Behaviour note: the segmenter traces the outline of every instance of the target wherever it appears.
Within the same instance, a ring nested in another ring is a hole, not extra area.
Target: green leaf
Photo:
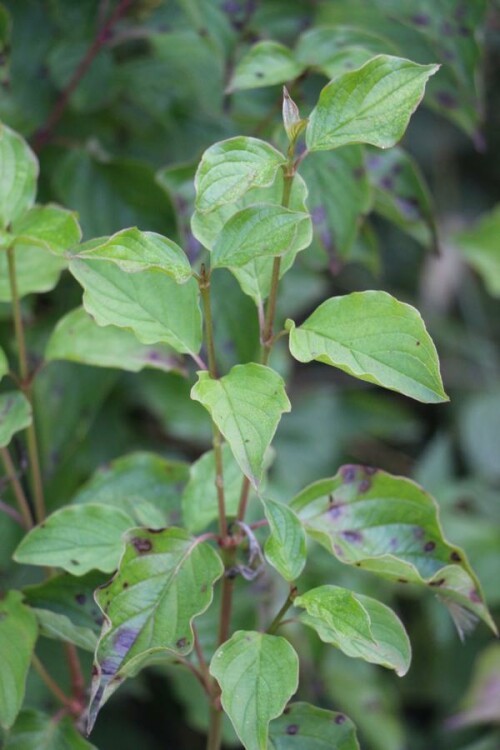
[[[404,134],[410,118],[423,97],[426,83],[430,76],[436,73],[439,65],[420,65],[405,59],[380,54],[358,69],[334,79],[322,90],[317,104],[310,116],[306,137],[307,146],[310,151],[327,150],[354,143],[367,143],[386,149],[398,142]]]
[[[13,222],[11,232],[14,237],[14,244],[35,246],[55,252],[64,252],[81,240],[81,230],[79,226],[76,213],[53,204],[35,206],[21,216],[18,220]]]
[[[2,727],[9,728],[13,725],[23,702],[25,691],[25,684],[37,636],[37,625],[35,616],[29,607],[25,606],[22,602],[22,594],[17,591],[9,591],[0,601],[0,661],[2,666],[0,672],[0,723]]]
[[[305,66],[296,60],[292,52],[285,46],[277,42],[268,40],[255,43],[243,56],[236,66],[235,70],[227,90],[230,92],[238,90],[253,89],[291,81],[300,75],[303,71]]]
[[[270,723],[270,750],[359,750],[355,727],[351,720],[343,714],[322,709],[303,702],[297,702],[289,705],[283,715]]]
[[[361,466],[348,465],[341,468],[334,477],[313,483],[294,498],[291,505],[305,526],[307,532],[334,555],[341,562],[371,571],[391,580],[428,586],[447,603],[482,619],[495,631],[495,626],[484,602],[480,585],[463,551],[446,541],[439,523],[435,501],[415,483],[405,478],[392,476],[382,471]]]
[[[257,489],[263,474],[265,453],[273,438],[282,414],[291,410],[291,406],[285,391],[283,379],[270,368],[253,363],[233,367],[228,374],[217,380],[211,378],[208,372],[202,370],[198,374],[199,379],[191,391],[191,397],[205,407],[229,444],[233,454],[242,471]]]
[[[0,346],[0,380],[8,373],[9,369],[8,361],[6,356],[2,348]]]
[[[293,357],[302,363],[315,360],[337,367],[358,378],[390,389],[426,403],[434,403],[448,400],[443,388],[436,349],[417,310],[382,291],[367,291],[329,299],[319,306],[298,329],[290,319],[286,324],[290,334],[289,346]]]
[[[220,646],[213,656],[210,666],[210,672],[220,684],[222,704],[246,750],[268,750],[268,726],[270,721],[281,714],[287,702],[297,689],[299,664],[297,654],[287,640],[281,637],[249,631],[237,631],[230,639]]]
[[[20,714],[5,743],[4,750],[55,750],[97,750],[97,748],[82,737],[78,732],[69,716],[64,716],[56,722],[53,717],[34,710],[25,710]]]
[[[423,245],[437,247],[437,234],[430,193],[417,164],[402,148],[396,147],[384,152],[370,152],[367,159],[368,174],[375,191],[375,210],[387,219],[395,224]]]
[[[106,581],[107,575],[97,571],[93,571],[85,575],[78,577],[65,573],[55,575],[39,584],[30,585],[23,588],[23,592],[26,601],[38,615],[43,611],[63,617],[71,622],[72,627],[81,632],[92,633],[96,638],[100,631],[103,620],[102,615],[94,599],[94,590]]]
[[[191,266],[185,253],[175,242],[154,232],[143,232],[136,228],[125,229],[102,241],[93,240],[79,247],[72,253],[71,257],[86,260],[97,260],[115,263],[123,272],[134,273],[146,270],[154,270],[164,273],[178,283],[183,283],[190,279],[192,274]]]
[[[123,534],[134,525],[134,521],[127,513],[114,507],[90,503],[85,505],[67,506],[53,513],[41,524],[33,529],[23,538],[14,555],[16,562],[28,564],[59,567],[79,577],[94,569],[110,573],[116,569],[123,547]]]
[[[260,498],[264,507],[264,511],[269,524],[270,534],[265,544],[264,551],[267,560],[280,574],[285,580],[292,582],[296,580],[302,572],[306,562],[307,552],[305,532],[300,521],[294,512],[288,506],[273,500]]]
[[[135,675],[151,657],[167,652],[186,656],[193,648],[192,620],[208,608],[213,598],[213,585],[222,576],[224,569],[221,559],[212,547],[195,539],[182,529],[170,528],[158,532],[142,529],[134,529],[129,532],[126,548],[117,575],[96,593],[96,600],[105,616],[102,634],[97,648],[89,716],[89,731],[101,707],[126,677]]]
[[[366,172],[364,160],[364,152],[361,146],[354,145],[329,153],[311,153],[301,165],[301,171],[310,191],[308,201],[316,236],[329,257],[334,261],[338,261],[339,254],[342,258],[348,257],[365,215],[370,211],[372,200],[372,193]]]
[[[130,331],[112,326],[103,327],[96,324],[91,316],[87,314],[83,308],[77,308],[64,316],[57,324],[47,344],[45,355],[46,361],[65,360],[101,367],[112,367],[127,371],[136,372],[148,367],[168,372],[174,370],[182,371],[182,364],[174,352],[164,344],[144,345]]]
[[[22,237],[15,241],[15,255],[16,275],[18,296],[21,298],[28,294],[35,293],[41,293],[51,291],[57,284],[62,271],[67,266],[65,258],[49,253],[41,240],[36,240],[32,242],[27,238]],[[7,253],[0,251],[0,302],[11,302],[11,291],[9,277]]]
[[[31,424],[32,418],[32,414],[31,407],[26,397],[20,392],[9,392],[0,395],[0,448],[6,447],[10,442],[14,434],[26,428]]]
[[[100,237],[110,235],[124,227],[143,226],[152,231],[168,236],[174,231],[175,221],[173,208],[168,196],[155,182],[155,168],[144,161],[105,156],[90,147],[61,150],[51,172],[52,186],[60,201],[78,211],[85,237]]]
[[[79,490],[72,500],[73,504],[97,503],[120,508],[126,512],[134,521],[135,525],[140,525],[158,528],[174,525],[179,521],[180,496],[184,485],[188,478],[188,464],[178,461],[170,460],[156,454],[145,452],[137,452],[120,457],[96,472]]]
[[[40,635],[52,639],[71,643],[84,650],[94,653],[97,643],[97,636],[91,629],[75,625],[66,615],[53,612],[49,610],[33,608],[33,611],[39,626]]]
[[[498,249],[500,232],[500,205],[492,211],[484,215],[471,227],[455,235],[454,240],[459,250],[469,264],[481,277],[489,293],[495,297],[500,297],[500,253]]]
[[[192,230],[196,238],[208,249],[213,250],[218,237],[225,225],[237,211],[258,203],[280,205],[282,200],[284,179],[280,169],[273,183],[266,187],[256,187],[249,190],[234,203],[222,205],[209,213],[195,212],[191,221]],[[273,265],[273,258],[260,257],[242,267],[235,267],[230,269],[238,281],[244,293],[252,297],[258,306],[262,305],[270,290]],[[291,247],[283,256],[280,268],[280,279],[293,265],[297,252],[310,242],[311,227],[309,222],[304,221],[299,223],[296,235]],[[308,191],[304,181],[298,173],[293,180],[289,205],[293,211],[308,213],[306,202]]]
[[[241,267],[260,257],[272,257],[283,255],[294,243],[295,251],[303,249],[309,245],[312,237],[312,226],[309,214],[301,213],[275,205],[258,204],[244,209],[234,214],[224,226],[215,244],[213,251],[213,267]],[[302,230],[301,242],[298,247],[295,241],[302,224],[308,224],[309,231]]]
[[[312,628],[317,632],[322,641],[333,645],[349,656],[357,658],[395,670],[399,676],[404,676],[409,669],[411,658],[411,646],[404,627],[399,619],[391,609],[376,600],[336,586],[325,585],[310,590],[294,600],[294,606],[305,609],[306,613],[300,616],[300,621]]]
[[[201,346],[201,315],[198,303],[199,292],[197,283],[194,279],[181,286],[165,275],[151,270],[127,275],[116,265],[95,261],[72,260],[69,269],[84,289],[83,303],[86,310],[101,326],[112,325],[130,330],[144,344],[166,343],[181,353],[197,353]]]
[[[0,123],[0,229],[4,228],[17,219],[34,204],[36,192],[36,185],[38,174],[38,163],[36,157],[23,138],[4,124]]]
[[[286,163],[286,159],[281,153],[265,142],[255,138],[239,136],[215,144],[204,152],[195,177],[196,199],[196,209],[201,212],[210,212],[225,204],[236,202],[251,188],[268,186],[272,184],[280,167]]]
[[[387,40],[386,47],[380,51],[400,54],[423,63],[442,62],[443,66],[439,75],[431,80],[425,103],[460,126],[470,135],[476,134],[481,121],[481,111],[483,106],[481,84],[483,55],[478,33],[484,29],[487,3],[481,0],[451,8],[448,4],[437,4],[429,0],[421,0],[417,8],[410,3],[392,2],[389,13],[386,0],[376,0],[368,5],[364,0],[338,0],[334,3],[323,4],[319,22],[332,25],[347,24],[359,31],[381,34]]]
[[[336,78],[341,74],[359,67],[376,54],[385,53],[392,47],[397,50],[389,41],[375,34],[355,27],[338,24],[330,27],[313,27],[300,35],[296,50],[296,56],[298,60],[308,67],[313,67],[323,73],[330,79]]]
[[[203,530],[218,517],[218,502],[215,481],[216,473],[214,451],[211,450],[201,456],[190,468],[190,477],[182,496],[182,511],[184,524],[189,531],[194,533]],[[226,512],[228,516],[236,516],[240,499],[242,479],[240,468],[227,444],[223,444],[222,449],[224,488]]]

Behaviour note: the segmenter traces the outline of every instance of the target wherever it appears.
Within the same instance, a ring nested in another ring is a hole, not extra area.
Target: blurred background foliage
[[[382,51],[442,65],[399,148],[386,153],[353,147],[314,156],[303,164],[316,238],[282,282],[279,315],[301,319],[325,297],[368,288],[384,289],[420,308],[438,348],[450,404],[425,406],[347,378],[340,371],[295,365],[278,349],[273,363],[288,375],[294,411],[284,417],[276,439],[268,492],[285,501],[311,480],[333,474],[341,462],[362,462],[417,479],[438,501],[446,536],[466,549],[494,614],[500,613],[500,306],[500,212],[497,207],[500,169],[500,8],[484,0],[106,0],[4,0],[0,5],[0,119],[22,133],[37,151],[41,166],[39,202],[56,201],[78,212],[86,239],[134,225],[179,240],[195,264],[203,251],[190,232],[194,172],[202,151],[216,140],[247,133],[282,145],[281,84],[285,81],[305,117],[327,80]],[[309,582],[336,582],[382,598],[402,615],[414,648],[413,666],[405,679],[323,648],[314,640],[296,643],[305,660],[300,698],[347,712],[358,725],[365,750],[497,750],[500,745],[500,652],[482,625],[462,646],[447,612],[427,593],[403,591],[339,565],[317,547],[306,571]],[[148,370],[132,374],[62,362],[43,363],[44,346],[55,322],[81,302],[77,284],[57,266],[48,269],[39,255],[25,255],[23,308],[32,363],[41,366],[35,388],[49,510],[98,491],[107,474],[104,469],[80,491],[95,471],[124,455],[147,450],[181,462],[192,462],[210,447],[210,425],[202,407],[188,399],[193,374]],[[102,749],[201,748],[206,719],[202,696],[191,676],[172,667],[151,669],[126,685],[104,710],[92,739]],[[233,277],[224,271],[216,274],[214,296],[217,343],[222,368],[254,358],[258,345],[257,313],[251,300],[243,295]],[[0,522],[0,572],[2,589],[35,582],[9,558],[21,534],[5,515]],[[145,475],[144,460],[119,463],[112,490],[118,498],[131,489],[146,502],[162,485]],[[277,596],[275,580],[239,584],[238,621],[251,628],[253,615],[248,589],[271,609]],[[0,344],[14,353],[4,266],[0,265]],[[33,677],[27,704],[45,709],[51,702]],[[66,680],[52,641],[43,641],[44,654]],[[188,470],[179,464],[174,482],[185,483]],[[211,614],[204,624],[209,639]]]

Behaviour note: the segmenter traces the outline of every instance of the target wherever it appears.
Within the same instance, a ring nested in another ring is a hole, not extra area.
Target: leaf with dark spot
[[[302,521],[308,534],[319,542],[343,563],[363,568],[395,581],[404,579],[410,583],[439,588],[440,597],[480,618],[496,632],[496,628],[484,600],[480,585],[463,552],[450,545],[444,537],[437,515],[437,507],[433,498],[414,482],[405,478],[392,476],[380,470],[375,474],[367,472],[365,466],[343,466],[334,477],[318,481],[306,488],[292,501],[291,506]],[[342,504],[342,515],[331,516],[331,497],[338,504]],[[469,594],[471,590],[477,591],[473,601]],[[366,491],[365,486],[368,476],[371,484]]]
[[[325,710],[303,702],[297,702],[289,705],[281,717],[270,723],[270,739],[269,750],[342,750],[359,750],[355,727],[351,720],[343,714]]]
[[[89,714],[89,731],[93,725],[101,707],[124,679],[134,675],[152,658],[177,654],[187,655],[193,647],[192,619],[207,609],[212,600],[214,583],[223,575],[222,560],[207,542],[199,542],[182,529],[170,528],[159,532],[133,528],[128,534],[128,541],[119,569],[105,592],[100,588],[94,597],[106,616],[96,652],[97,674],[93,677]]]
[[[433,248],[437,247],[437,233],[431,196],[422,173],[413,158],[399,146],[386,151],[376,153],[376,158],[367,159],[368,176],[374,191],[375,211],[404,231],[426,247]]]

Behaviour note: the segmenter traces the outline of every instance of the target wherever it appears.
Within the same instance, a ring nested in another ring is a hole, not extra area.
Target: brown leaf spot
[[[371,485],[371,480],[369,479],[364,479],[360,482],[359,487],[359,492],[362,493],[366,492],[370,489]]]
[[[286,734],[289,735],[297,735],[299,731],[299,726],[296,724],[291,724],[287,726],[286,730]]]
[[[397,581],[402,584],[406,584],[408,583],[408,579],[404,578],[398,578]]]
[[[423,549],[424,549],[425,552],[431,552],[435,549],[436,545],[436,544],[433,540],[426,542]]]
[[[188,642],[186,638],[184,637],[179,639],[178,639],[176,643],[176,647],[179,649],[181,649],[185,648]]]
[[[477,590],[476,589],[472,589],[469,593],[469,599],[474,603],[481,603],[481,598]]]
[[[462,562],[462,559],[459,553],[455,550],[450,554],[450,559],[455,562]]]
[[[343,724],[346,720],[346,719],[345,715],[341,714],[338,714],[335,718],[335,723],[339,725]]]
[[[433,587],[440,587],[445,584],[446,580],[445,578],[441,578],[434,581],[431,581],[429,585]]]
[[[153,547],[152,542],[148,539],[143,538],[139,537],[135,537],[131,539],[131,543],[139,554],[144,554],[150,551]]]
[[[86,599],[87,599],[86,595],[82,593],[79,593],[75,595],[75,599],[76,601],[79,605],[83,605],[86,603]]]

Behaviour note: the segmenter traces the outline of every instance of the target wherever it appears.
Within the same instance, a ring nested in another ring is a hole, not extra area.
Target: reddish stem
[[[132,4],[134,0],[121,0],[105,24],[101,27],[84,57],[78,66],[66,87],[62,92],[46,121],[35,134],[32,145],[36,152],[40,151],[51,138],[53,132],[64,112],[72,95],[77,88],[97,55],[110,39],[111,30]]]

